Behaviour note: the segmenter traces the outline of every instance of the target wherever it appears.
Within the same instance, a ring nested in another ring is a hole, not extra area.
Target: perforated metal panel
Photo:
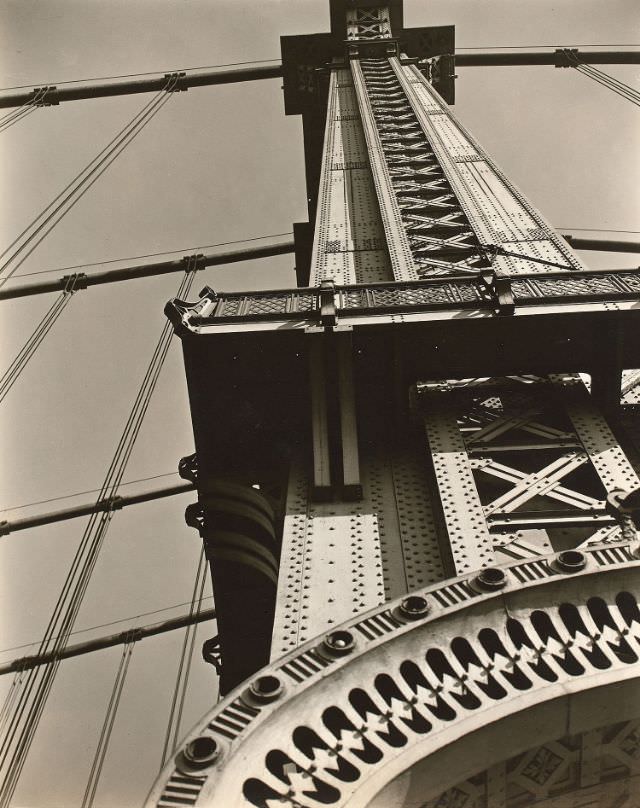
[[[382,440],[381,445],[371,446],[361,457],[362,501],[355,503],[313,503],[308,501],[307,470],[302,463],[296,464],[291,471],[282,546],[279,586],[271,654],[275,660],[301,643],[362,611],[407,593],[413,589],[442,581],[444,574],[428,492],[427,467],[421,446],[391,447]]]

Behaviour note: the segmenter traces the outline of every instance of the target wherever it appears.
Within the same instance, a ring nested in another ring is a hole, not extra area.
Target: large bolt
[[[201,736],[189,742],[185,747],[183,751],[183,756],[186,762],[193,768],[203,768],[208,766],[215,761],[218,756],[220,751],[217,743],[213,738],[205,736]]]
[[[355,640],[353,635],[349,631],[341,630],[329,633],[324,639],[323,643],[326,649],[338,656],[349,654],[355,648]]]
[[[410,619],[415,620],[425,616],[429,613],[430,609],[429,603],[425,597],[418,595],[412,595],[402,600],[399,609],[403,616]]]
[[[254,680],[249,687],[250,693],[258,700],[264,702],[269,702],[278,698],[281,694],[283,690],[283,685],[280,679],[273,675],[263,675]]]
[[[587,560],[585,554],[577,550],[568,550],[560,552],[557,556],[556,561],[559,569],[566,573],[574,573],[581,570],[586,566]]]
[[[504,588],[507,582],[507,577],[503,569],[495,567],[487,567],[480,571],[475,580],[479,587],[486,591],[495,591]]]

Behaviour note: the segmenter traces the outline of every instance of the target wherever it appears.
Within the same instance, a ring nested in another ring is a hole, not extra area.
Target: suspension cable
[[[563,54],[567,59],[572,67],[581,73],[614,92],[623,98],[640,107],[640,92],[618,79],[593,66],[581,61],[577,55],[569,49],[564,49]]]
[[[46,93],[46,88],[38,88],[33,99],[28,100],[16,109],[0,117],[0,132],[4,131],[28,116],[40,107]]]
[[[2,402],[25,368],[59,317],[74,293],[77,276],[69,276],[66,288],[56,299],[34,330],[24,345],[0,379],[0,403]]]
[[[149,123],[172,96],[179,78],[175,76],[168,78],[166,85],[124,126],[102,151],[81,170],[40,214],[26,227],[0,255],[3,260],[0,271],[6,273],[0,281],[0,287],[10,278],[51,231],[73,208],[117,158]]]
[[[166,762],[168,755],[174,751],[178,744],[180,727],[184,705],[194,647],[197,626],[189,625],[186,629],[182,646],[169,714],[162,753],[161,764],[161,769]],[[206,561],[203,547],[200,553],[191,601],[190,616],[199,613],[201,609],[206,578]]]
[[[0,808],[7,808],[14,792],[35,732],[55,678],[60,661],[55,656],[66,644],[75,622],[114,511],[92,513],[60,593],[37,653],[54,655],[54,661],[30,670],[26,676],[17,703],[12,709],[8,729],[0,743],[0,772],[6,772],[0,787]],[[172,326],[167,322],[164,326],[108,470],[97,501],[117,493],[166,357],[172,337]],[[178,298],[188,295],[196,273],[197,257],[193,256],[186,268],[185,276],[178,288]]]
[[[132,637],[124,646],[103,723],[82,802],[81,808],[90,808],[93,804],[102,771],[121,697],[136,639]]]

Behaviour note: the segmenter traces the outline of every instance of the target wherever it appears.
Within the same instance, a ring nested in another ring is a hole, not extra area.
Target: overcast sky
[[[306,216],[301,120],[284,116],[279,79],[219,87],[193,89],[175,96],[18,272],[24,274],[79,264],[196,247],[288,231]],[[3,404],[1,509],[99,488],[164,320],[162,309],[181,281],[178,275],[94,288],[77,294]],[[456,113],[555,227],[638,230],[638,109],[573,71],[533,66],[529,68],[458,68]],[[0,86],[49,84],[76,79],[279,58],[279,35],[328,31],[328,0],[247,1],[212,0],[6,0],[0,3]],[[76,625],[78,631],[189,600],[199,551],[198,534],[184,525],[183,510],[193,497],[188,495],[125,509],[114,518]],[[0,249],[4,248],[147,101],[148,95],[71,102],[40,110],[1,135],[2,180]],[[456,24],[457,46],[597,45],[627,47],[638,41],[640,21],[635,0],[405,0],[405,25]],[[15,798],[15,806],[50,808],[80,803],[120,654],[118,648],[63,662]],[[147,793],[158,768],[182,632],[144,640],[135,650],[96,804],[103,808],[138,804]],[[0,650],[39,640],[86,522],[77,519],[0,539]],[[194,451],[181,356],[176,339],[124,480],[174,473],[179,458]],[[193,288],[235,289],[294,285],[291,255],[203,272]],[[43,296],[2,303],[2,369],[9,363],[53,299]],[[184,731],[215,701],[214,670],[202,663],[197,650]],[[582,256],[593,267],[635,266],[638,256],[589,253]],[[87,495],[5,513],[8,519],[90,500]],[[605,69],[637,87],[638,66]],[[169,476],[123,489],[128,493],[177,481]],[[133,621],[140,625],[183,613],[185,606]],[[75,641],[127,628],[129,621],[76,636]],[[28,648],[0,652],[0,662],[28,652]],[[205,626],[196,647],[216,630]],[[12,678],[3,676],[1,698]]]

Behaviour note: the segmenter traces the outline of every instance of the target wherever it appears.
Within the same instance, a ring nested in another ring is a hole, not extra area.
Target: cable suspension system
[[[20,689],[20,693],[11,709],[7,728],[0,742],[0,773],[4,777],[0,786],[0,808],[8,808],[23,768],[28,752],[55,678],[60,662],[58,655],[65,647],[82,603],[113,514],[113,510],[102,512],[94,512],[88,522],[36,655],[52,654],[53,662],[29,670]],[[167,354],[173,333],[171,324],[167,321],[164,326],[101,488],[97,502],[116,496]],[[188,295],[195,276],[196,260],[188,268],[177,292],[179,299]]]
[[[184,638],[172,698],[162,754],[161,767],[163,767],[169,755],[174,752],[180,739],[180,729],[193,654],[197,627],[193,622],[187,627]],[[197,616],[201,611],[206,580],[206,560],[203,546],[200,553],[193,591],[190,612],[191,617]]]
[[[171,97],[179,78],[175,77],[168,77],[165,85],[117,134],[98,155],[83,168],[36,218],[28,225],[0,255],[0,287],[4,284],[19,268],[53,229],[72,209],[135,138],[150,122]]]
[[[75,291],[76,276],[69,276],[63,292],[59,295],[38,324],[20,351],[11,363],[0,379],[0,403],[2,402],[25,368],[67,305]]]
[[[181,259],[149,263],[117,268],[91,274],[79,273],[64,276],[56,280],[45,281],[0,289],[0,300],[53,292],[65,287],[72,280],[76,291],[93,286],[184,271],[186,263],[194,256],[186,256]],[[275,256],[295,252],[293,240],[206,255],[199,254],[198,270],[210,266],[219,266],[242,261]]]
[[[46,94],[46,88],[37,88],[31,101],[23,103],[21,106],[5,115],[0,118],[0,132],[3,132],[30,115],[40,107],[44,105],[44,98]]]
[[[98,743],[81,805],[81,808],[92,808],[110,741],[113,728],[136,639],[133,635],[124,645],[102,728],[99,737]]]
[[[614,92],[623,98],[640,107],[640,91],[636,90],[630,86],[599,69],[585,63],[581,60],[575,52],[569,49],[564,49],[563,53],[567,58],[571,66],[581,73]]]
[[[211,619],[215,619],[216,613],[212,607],[197,612],[179,616],[162,622],[140,627],[134,627],[122,632],[67,646],[53,655],[25,656],[0,665],[0,675],[11,673],[22,673],[26,670],[46,664],[56,658],[61,660],[83,655],[119,645],[126,644],[134,634],[137,641],[147,637],[176,630]],[[1,721],[5,711],[4,706],[0,716]],[[200,600],[210,600],[211,596]],[[129,621],[136,618],[128,618]]]

